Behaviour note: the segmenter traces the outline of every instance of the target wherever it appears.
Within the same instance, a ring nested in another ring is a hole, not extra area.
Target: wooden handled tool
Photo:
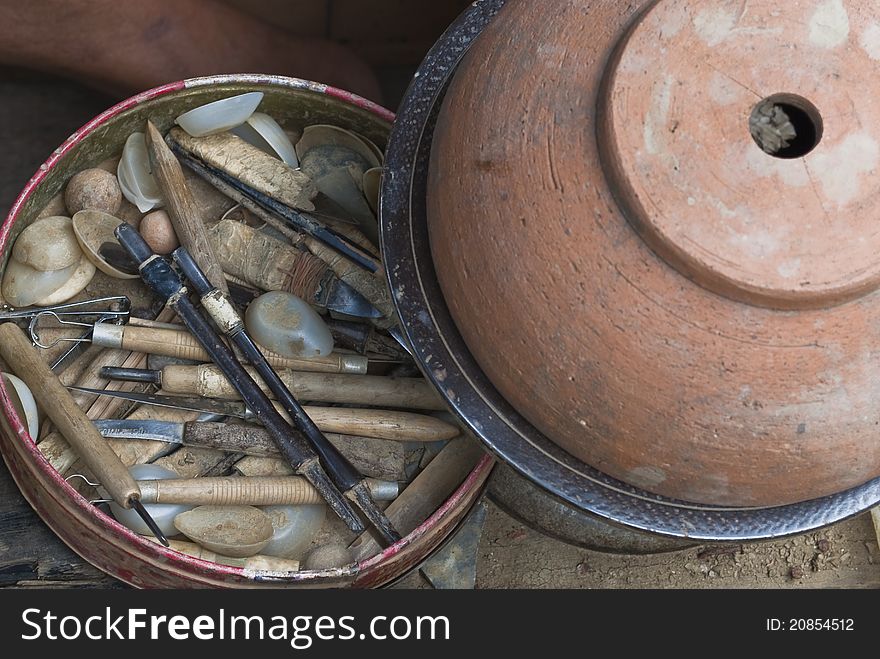
[[[316,454],[305,437],[290,425],[277,411],[272,403],[246,371],[212,324],[200,313],[188,296],[180,276],[169,263],[154,253],[133,227],[124,223],[114,229],[117,239],[139,266],[139,271],[144,282],[156,293],[163,297],[201,344],[214,363],[221,367],[238,389],[244,400],[260,422],[272,435],[281,452],[297,473],[306,477],[318,489],[333,511],[355,532],[366,529],[355,510],[322,467]]]
[[[284,368],[278,371],[279,377],[298,399],[308,401],[412,409],[444,411],[446,407],[434,390],[422,378],[399,378],[359,375],[303,373]],[[145,382],[158,385],[168,393],[197,395],[210,398],[239,399],[239,394],[216,365],[183,366],[171,365],[159,371],[123,369],[110,367],[101,372],[106,379]],[[261,387],[271,398],[275,395],[262,383]],[[251,367],[246,368],[253,378],[256,371]]]
[[[221,290],[228,293],[225,276],[208,239],[206,226],[195,201],[187,186],[182,166],[166,144],[161,134],[151,121],[147,121],[145,137],[153,172],[161,189],[169,215],[180,242],[194,257],[214,285]]]
[[[400,540],[400,536],[374,500],[366,484],[366,479],[338,449],[325,437],[312,418],[307,414],[298,400],[268,362],[260,349],[249,335],[243,320],[226,295],[211,284],[194,259],[183,247],[173,252],[173,259],[200,298],[202,305],[214,322],[254,367],[265,384],[276,396],[278,403],[287,414],[293,426],[304,436],[315,451],[333,483],[351,500],[387,544],[391,545]],[[227,367],[226,372],[231,378],[233,374]],[[251,377],[241,368],[245,377]]]
[[[413,531],[441,506],[441,505],[462,482],[485,453],[481,445],[475,440],[463,438],[444,447],[441,451],[386,510],[386,514],[400,532],[406,534]],[[380,552],[381,548],[369,534],[364,533],[349,546],[360,561]]]
[[[394,441],[421,442],[443,441],[457,437],[460,431],[457,426],[435,417],[416,413],[373,409],[304,406],[303,410],[322,432],[361,436]],[[241,402],[225,401],[204,398],[91,389],[74,386],[68,389],[84,393],[124,399],[142,404],[203,412],[251,420],[259,417]],[[273,412],[286,412],[275,402]]]
[[[187,331],[153,327],[127,326],[100,323],[94,326],[92,342],[100,346],[197,361],[211,361],[207,352],[193,335]],[[288,358],[266,351],[266,359],[275,367],[292,369],[307,372],[366,374],[368,361],[365,356],[334,353],[327,356],[308,359]]]
[[[125,508],[133,508],[151,528],[156,536],[167,546],[167,540],[146,512],[140,502],[140,489],[124,464],[103,438],[81,408],[77,405],[72,396],[28,341],[22,331],[14,323],[5,323],[0,326],[0,354],[15,374],[25,382],[32,392],[40,407],[74,448],[116,503]]]
[[[185,479],[146,480],[137,482],[141,492],[141,501],[146,504],[164,504],[242,506],[301,505],[316,505],[325,503],[323,497],[306,479],[294,476],[245,478],[241,477],[216,477]],[[366,485],[375,500],[393,500],[398,494],[397,483],[368,480]]]

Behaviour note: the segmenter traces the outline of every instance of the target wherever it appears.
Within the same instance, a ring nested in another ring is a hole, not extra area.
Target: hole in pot
[[[750,132],[756,144],[767,154],[780,159],[794,159],[804,157],[816,148],[822,139],[823,131],[823,121],[819,111],[808,99],[792,94],[777,94],[764,99],[755,106],[750,116],[749,125]]]

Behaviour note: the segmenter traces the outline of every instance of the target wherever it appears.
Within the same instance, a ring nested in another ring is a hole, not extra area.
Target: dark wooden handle
[[[113,499],[120,505],[127,508],[131,498],[139,498],[141,491],[125,466],[57,377],[48,367],[15,324],[6,323],[0,326],[0,354],[15,374],[25,382],[32,392],[41,409],[75,449]]]
[[[404,443],[371,438],[327,433],[326,438],[365,476],[382,480],[399,481],[406,480],[406,464],[407,452]],[[251,456],[279,458],[279,463],[283,463],[278,450],[267,431],[257,426],[202,422],[186,423],[183,444],[190,446],[217,449],[233,453],[239,453]]]
[[[223,271],[208,239],[206,226],[194,198],[187,186],[182,166],[176,158],[156,127],[148,120],[145,135],[153,171],[162,191],[170,217],[180,242],[194,258],[214,286],[228,295],[228,289]]]

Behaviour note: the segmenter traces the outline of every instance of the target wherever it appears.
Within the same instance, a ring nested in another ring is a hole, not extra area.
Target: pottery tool
[[[228,293],[225,277],[208,238],[204,220],[200,215],[197,205],[187,186],[182,167],[173,154],[157,129],[151,121],[147,121],[145,136],[153,173],[159,184],[171,220],[180,243],[188,249],[200,265],[212,283],[221,290]]]
[[[181,326],[176,329],[158,326],[142,326],[134,322],[125,326],[108,323],[98,323],[91,326],[90,337],[82,336],[75,340],[88,341],[97,346],[196,361],[209,362],[210,358],[209,354],[194,336]],[[334,353],[327,356],[304,359],[290,358],[268,352],[266,358],[273,366],[307,372],[365,374],[370,360],[361,355]],[[40,341],[49,347],[59,340],[72,340],[62,334],[53,341]],[[37,328],[37,334],[42,336],[42,328]],[[45,332],[49,337],[52,332]]]
[[[292,205],[277,198],[277,187],[273,185],[260,185],[265,182],[261,179],[246,182],[241,180],[242,168],[238,167],[245,158],[229,158],[236,148],[240,148],[239,139],[231,135],[212,135],[208,141],[204,138],[193,138],[180,129],[172,129],[167,138],[172,153],[201,177],[246,207],[255,206],[274,215],[296,231],[316,239],[368,272],[375,273],[381,271],[382,265],[378,258],[339,233],[303,211],[303,203]],[[260,168],[254,168],[251,173],[258,172]]]
[[[235,477],[215,477],[184,479],[154,479],[137,481],[141,494],[141,503],[148,504],[214,505],[223,506],[315,505],[324,503],[322,496],[306,479],[296,476],[255,478]],[[368,479],[365,484],[372,497],[378,501],[393,501],[400,491],[397,483]]]
[[[360,323],[329,318],[325,321],[333,336],[336,346],[354,351],[363,355],[377,355],[402,362],[411,360],[409,350],[398,336],[394,335],[387,337],[377,332],[373,326]]]
[[[482,447],[477,441],[465,439],[447,445],[386,509],[386,513],[400,531],[405,534],[412,532],[440,507],[443,503],[464,480],[485,453]],[[363,534],[349,546],[360,561],[378,553],[381,549],[369,534]]]
[[[326,264],[339,278],[366,298],[382,314],[381,318],[372,320],[379,327],[387,327],[397,323],[393,302],[381,268],[375,271],[365,270],[342,254],[312,236],[299,232],[277,216],[231,186],[205,172],[203,167],[200,173],[218,190],[230,197],[294,243],[305,245],[310,252]],[[182,161],[199,173],[199,165],[182,157]]]
[[[346,315],[364,318],[381,318],[382,314],[367,299],[348,284],[342,281],[323,261],[306,251],[294,247],[247,225],[230,220],[222,220],[208,230],[208,237],[225,273],[263,291],[283,291],[292,293],[313,305]]]
[[[299,400],[344,404],[409,409],[443,411],[447,408],[427,382],[420,378],[397,378],[380,376],[306,373],[285,369],[277,372],[283,383]],[[239,399],[238,392],[215,365],[169,365],[160,370],[108,368],[101,370],[101,376],[107,379],[155,384],[170,394],[196,395],[208,398]],[[253,378],[255,372],[252,368],[247,368]],[[267,391],[272,398],[273,392]]]
[[[33,307],[14,309],[5,304],[0,313],[0,322],[10,321],[15,322],[28,321],[28,329],[33,345],[48,350],[41,340],[38,327],[45,318],[53,318],[60,323],[79,324],[88,319],[91,323],[111,323],[121,325],[129,322],[131,302],[126,296],[110,296],[44,307]],[[87,341],[90,331],[85,331],[78,337],[70,339],[71,347],[55,359],[50,365],[50,369],[59,373],[63,364],[81,349],[81,344]]]
[[[390,410],[304,406],[304,410],[321,431],[397,441],[431,442],[447,440],[459,436],[460,430],[456,426],[436,417],[415,413]],[[71,391],[126,400],[143,404],[234,417],[249,421],[257,420],[258,416],[246,402],[218,400],[198,397],[141,393],[125,391],[102,390],[75,386],[70,386]],[[243,374],[250,379],[246,371],[242,370]]]
[[[80,457],[99,479],[115,502],[124,508],[135,510],[156,536],[167,546],[167,540],[140,502],[140,490],[126,467],[100,434],[57,377],[42,360],[38,352],[29,344],[21,330],[13,323],[5,323],[0,326],[0,354],[16,375],[27,384],[42,409],[68,441],[79,453]]]
[[[310,252],[322,261],[343,281],[360,293],[377,309],[381,312],[382,317],[372,321],[379,327],[387,327],[397,324],[393,303],[384,276],[384,270],[380,267],[374,270],[369,268],[364,269],[359,264],[320,240],[305,233],[301,233],[276,214],[268,210],[237,190],[234,186],[210,174],[196,161],[187,160],[186,156],[181,155],[181,160],[218,189],[291,240],[295,244],[303,243]],[[378,265],[378,259],[370,256],[371,261]],[[350,240],[348,244],[357,244]]]
[[[188,422],[151,419],[100,419],[93,422],[103,437],[113,440],[132,440],[136,443],[159,441],[168,445],[169,450],[181,445],[192,448],[211,449],[258,458],[270,465],[272,470],[249,473],[242,471],[243,475],[292,475],[292,470],[286,462],[281,460],[278,448],[266,430],[256,425],[207,422]],[[376,479],[400,481],[407,479],[407,443],[357,436],[325,433],[326,438],[353,463],[361,473]],[[243,462],[237,461],[236,468]],[[150,414],[156,414],[154,407]],[[117,441],[117,452],[120,445]]]
[[[249,334],[242,319],[223,292],[214,287],[185,248],[180,248],[173,253],[174,260],[191,284],[200,298],[203,306],[219,328],[242,352],[251,363],[289,416],[293,424],[309,441],[334,483],[357,507],[367,518],[382,538],[390,545],[402,539],[374,501],[363,476],[323,435],[321,431],[266,359]]]
[[[116,237],[137,263],[144,282],[173,308],[212,359],[235,385],[257,420],[264,425],[278,445],[282,456],[289,461],[296,473],[305,477],[320,491],[330,507],[352,530],[363,530],[364,526],[349,502],[336,487],[321,466],[318,457],[301,434],[295,431],[281,416],[253,379],[248,374],[208,321],[197,310],[187,296],[188,292],[178,275],[167,261],[153,253],[134,228],[124,223],[116,229]]]

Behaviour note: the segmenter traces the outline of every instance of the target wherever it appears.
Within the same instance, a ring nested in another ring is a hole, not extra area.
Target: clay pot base
[[[497,389],[532,425],[578,459],[619,480],[663,496],[716,506],[777,506],[841,492],[880,476],[880,449],[876,437],[880,377],[877,282],[880,240],[873,215],[880,180],[871,174],[880,156],[880,124],[869,96],[876,70],[872,35],[880,33],[880,10],[824,0],[771,9],[726,2],[587,3],[571,0],[549,15],[534,3],[508,2],[465,57],[448,93],[435,131],[427,202],[432,254],[446,303],[470,351]],[[776,157],[763,151],[750,134],[755,108],[766,99],[804,111],[816,133],[801,157]]]

